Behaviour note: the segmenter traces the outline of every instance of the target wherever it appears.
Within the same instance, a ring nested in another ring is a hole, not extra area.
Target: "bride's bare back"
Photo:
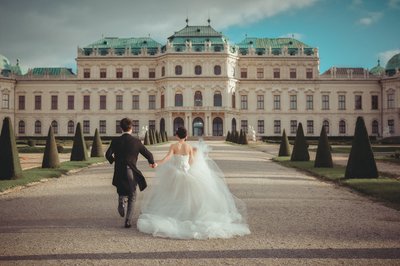
[[[194,149],[187,143],[183,140],[181,140],[176,143],[172,144],[171,145],[167,154],[162,160],[157,163],[160,164],[161,164],[167,161],[171,158],[172,155],[188,155],[189,157],[189,163],[192,164],[193,160],[194,153]]]

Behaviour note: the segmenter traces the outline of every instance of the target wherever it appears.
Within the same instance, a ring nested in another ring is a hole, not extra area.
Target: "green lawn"
[[[334,168],[313,168],[314,161],[302,162],[294,162],[290,161],[290,157],[275,157],[273,160],[287,167],[295,168],[308,173],[312,175],[325,180],[329,180],[340,185],[344,185],[362,193],[390,203],[396,209],[400,210],[400,181],[396,179],[386,177],[384,173],[380,173],[381,177],[374,179],[345,179],[344,175],[346,167],[342,166],[334,165]]]
[[[105,157],[100,157],[96,158],[91,158],[87,161],[69,161],[61,163],[60,168],[52,169],[35,168],[26,170],[23,171],[23,177],[15,180],[0,180],[0,193],[8,189],[18,186],[23,186],[33,182],[37,182],[45,178],[57,178],[71,170],[86,167],[92,164],[99,163],[105,161]]]

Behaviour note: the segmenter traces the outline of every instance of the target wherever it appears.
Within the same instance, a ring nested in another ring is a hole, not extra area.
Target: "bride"
[[[195,149],[185,142],[188,133],[185,128],[181,127],[175,132],[179,142],[171,145],[168,154],[159,162],[153,186],[144,196],[141,208],[141,214],[138,219],[137,226],[139,231],[161,237],[185,239],[227,238],[251,234],[245,219],[246,208],[243,202],[232,195],[225,183],[223,173],[218,167],[207,155],[207,146],[200,142]]]

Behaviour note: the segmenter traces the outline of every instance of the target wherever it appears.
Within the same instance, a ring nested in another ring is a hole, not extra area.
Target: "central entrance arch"
[[[202,136],[204,133],[204,123],[202,118],[198,117],[193,120],[193,136]]]
[[[223,136],[223,121],[220,117],[216,117],[215,119],[214,117],[213,124],[213,136]]]
[[[176,117],[173,122],[173,130],[172,134],[174,137],[176,130],[180,127],[184,127],[184,120],[180,117]]]

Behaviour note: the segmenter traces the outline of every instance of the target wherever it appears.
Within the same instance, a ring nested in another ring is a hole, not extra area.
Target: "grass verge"
[[[390,203],[390,206],[400,211],[400,181],[396,179],[386,177],[385,175],[381,173],[379,178],[372,179],[368,178],[350,179],[345,179],[344,176],[346,167],[336,165],[332,168],[314,168],[314,161],[300,162],[294,162],[290,161],[290,157],[275,157],[273,160],[287,167],[295,168],[308,173],[314,176],[322,179],[331,181],[337,184],[349,187],[357,191],[385,202]]]
[[[50,169],[46,169],[38,167],[39,168],[34,168],[23,171],[23,175],[21,178],[13,180],[4,180],[0,181],[0,192],[19,186],[24,186],[30,183],[37,182],[42,179],[49,178],[56,178],[72,170],[86,167],[93,164],[98,163],[105,161],[105,157],[98,157],[96,158],[91,158],[87,161],[69,161],[61,163],[60,168]]]

